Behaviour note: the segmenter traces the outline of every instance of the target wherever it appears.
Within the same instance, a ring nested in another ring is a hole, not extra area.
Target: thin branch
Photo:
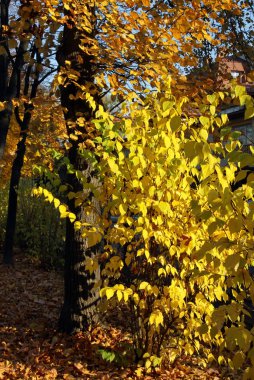
[[[13,66],[14,66],[15,62],[11,54],[7,44],[4,43],[3,46],[6,52],[9,59]]]
[[[44,75],[38,82],[38,84],[40,84],[49,76],[55,72],[59,71],[58,70],[58,68],[55,68],[53,69],[49,72]]]
[[[26,72],[24,82],[24,95],[26,96],[28,95],[30,80],[30,78],[32,71],[33,64],[29,64],[27,69]],[[35,43],[31,52],[31,59],[33,59],[35,55],[36,51],[36,48]]]
[[[111,112],[126,100],[124,99],[119,102],[108,111]]]
[[[19,107],[20,106],[16,106],[14,109],[14,111],[15,117],[20,127],[23,128],[23,122],[20,116]]]
[[[111,90],[112,89],[108,89],[108,90],[104,92],[99,96],[99,100],[103,99],[105,95],[106,96]]]

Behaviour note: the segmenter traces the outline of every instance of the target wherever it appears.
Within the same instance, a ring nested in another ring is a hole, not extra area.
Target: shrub
[[[52,205],[46,203],[31,195],[31,192],[34,184],[31,179],[24,179],[20,182],[18,197],[18,204],[17,221],[15,239],[15,244],[27,254],[36,258],[40,261],[42,265],[48,268],[53,267],[58,267],[62,268],[64,260],[63,256],[64,248],[64,231],[65,225],[64,221],[59,219],[59,214]],[[2,215],[1,222],[3,226],[2,232],[4,232],[7,209],[7,197],[8,193],[6,188],[4,191],[4,197],[2,202],[0,211]],[[1,241],[4,242],[4,233],[1,236]]]
[[[241,144],[234,136],[223,129],[228,117],[214,112],[226,95],[222,93],[207,96],[200,108],[202,112],[201,116],[189,117],[187,111],[195,107],[188,98],[174,99],[168,82],[163,92],[147,98],[143,106],[134,103],[130,106],[129,113],[122,124],[122,130],[113,130],[109,121],[107,130],[104,113],[100,125],[100,113],[96,122],[103,135],[102,142],[98,148],[100,170],[103,180],[101,201],[104,206],[105,250],[100,260],[104,260],[103,274],[106,279],[100,294],[108,300],[128,306],[137,360],[143,361],[149,370],[160,363],[160,358],[164,350],[170,348],[171,360],[182,353],[204,353],[206,361],[213,359],[212,346],[217,345],[220,349],[219,364],[226,360],[232,368],[239,368],[253,360],[253,330],[249,331],[245,323],[250,310],[249,305],[253,303],[254,282],[249,273],[249,268],[254,263],[253,238],[253,225],[254,205],[253,201],[254,175],[249,175],[244,185],[232,192],[232,184],[244,176],[243,166],[254,166],[253,155],[241,152]],[[253,100],[237,85],[230,97],[246,102],[248,114],[253,113]],[[208,143],[208,136],[215,133],[221,136],[218,142]],[[109,223],[109,215],[118,215],[116,224]],[[87,270],[96,267],[96,263],[87,261]],[[245,371],[245,377],[252,376],[253,367]],[[225,350],[230,352],[229,359],[224,355]],[[127,248],[119,251],[119,245]],[[214,308],[219,301],[222,306]]]
[[[253,190],[254,176],[249,175],[245,183],[233,192],[232,185],[243,178],[245,166],[254,167],[254,156],[241,152],[241,145],[236,136],[224,128],[228,116],[216,112],[226,95],[220,92],[209,96],[199,106],[200,116],[188,116],[198,106],[186,97],[176,99],[171,92],[170,81],[166,77],[163,90],[146,98],[142,105],[134,101],[125,112],[121,122],[115,125],[111,117],[99,105],[94,123],[101,136],[94,141],[94,152],[84,152],[84,157],[90,160],[100,178],[97,189],[78,173],[86,190],[90,188],[102,205],[103,213],[100,229],[80,220],[46,190],[38,189],[37,193],[42,194],[58,208],[62,217],[69,217],[76,229],[80,228],[89,245],[95,245],[103,235],[104,252],[93,259],[87,258],[86,269],[92,273],[100,264],[104,281],[100,294],[112,305],[121,304],[129,315],[136,360],[144,364],[149,371],[160,364],[164,351],[170,352],[170,361],[183,352],[190,355],[197,353],[207,361],[214,359],[212,347],[219,347],[218,363],[228,362],[232,368],[246,367],[244,378],[253,378],[254,367],[253,357],[254,329],[249,330],[245,324],[249,311],[249,305],[254,302],[254,283],[249,271],[254,262],[253,238],[254,216]],[[254,114],[253,100],[242,87],[236,86],[230,97],[236,103],[246,104],[246,114],[250,116]],[[92,206],[86,206],[83,196],[84,214],[89,213]],[[216,135],[216,142],[208,143],[208,135]],[[71,197],[80,201],[81,194],[69,193]]]

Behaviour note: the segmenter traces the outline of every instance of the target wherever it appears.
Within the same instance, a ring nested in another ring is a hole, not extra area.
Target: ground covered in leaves
[[[29,259],[20,253],[16,255],[14,268],[9,268],[0,263],[0,380],[18,379],[23,380],[46,380],[63,379],[67,380],[80,379],[96,379],[100,380],[113,379],[136,379],[135,369],[130,366],[122,367],[118,364],[103,361],[99,352],[99,348],[107,348],[116,349],[128,341],[129,337],[120,330],[109,326],[102,328],[98,326],[89,332],[72,336],[68,336],[58,333],[56,329],[59,311],[63,295],[63,280],[62,275],[55,272],[45,271]],[[212,380],[225,379],[237,379],[225,369],[219,371],[215,368],[201,369],[198,364],[198,359],[194,360],[183,358],[170,367],[166,368],[153,375],[145,375],[140,378],[145,380],[154,379],[170,380],[183,379],[189,380],[194,379],[208,379]]]

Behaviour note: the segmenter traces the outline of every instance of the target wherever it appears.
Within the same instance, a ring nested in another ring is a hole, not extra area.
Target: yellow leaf
[[[160,268],[158,271],[158,276],[166,276],[166,272],[164,268]]]
[[[132,183],[132,185],[134,188],[138,188],[140,186],[140,182],[136,179],[134,179]]]
[[[117,293],[116,291],[118,301],[121,301],[123,297],[123,295],[122,291],[118,290],[117,289]]]
[[[169,148],[171,144],[171,138],[170,140],[169,136],[166,135],[163,140],[164,140],[164,144],[166,148]]]
[[[222,123],[225,124],[228,122],[228,115],[226,114],[222,114],[221,117]]]
[[[146,240],[149,236],[148,231],[144,229],[142,232],[143,238]]]
[[[205,141],[207,141],[208,137],[208,133],[206,129],[201,129],[199,133],[200,137]]]
[[[123,293],[124,301],[127,302],[129,298],[129,295],[130,297],[133,293],[132,289],[127,289],[123,291]]]
[[[149,189],[149,196],[152,197],[154,196],[156,190],[155,186],[151,186]]]
[[[160,310],[156,310],[152,312],[149,318],[149,321],[150,325],[155,325],[157,329],[158,326],[159,327],[160,324],[163,325],[163,320],[164,320],[162,312]]]
[[[170,126],[173,132],[175,132],[181,125],[181,117],[179,116],[174,116],[170,121]]]
[[[159,202],[158,206],[160,210],[163,214],[167,214],[170,208],[169,204],[166,202],[160,201],[162,202]]]
[[[68,213],[68,216],[71,222],[74,222],[76,219],[76,215],[73,213]]]
[[[100,233],[96,231],[89,231],[84,233],[84,237],[86,237],[87,241],[87,247],[89,248],[95,245],[100,242],[100,241],[102,237]]]
[[[211,115],[213,115],[214,116],[216,112],[216,107],[213,105],[210,106],[210,111]]]
[[[75,134],[71,134],[69,135],[70,139],[77,141],[78,139],[78,138]]]
[[[75,230],[79,230],[80,229],[82,225],[80,221],[76,221],[74,224],[74,228]]]
[[[116,163],[114,159],[115,158],[109,158],[108,160],[108,164],[113,173],[118,173],[119,171],[118,165]]]
[[[246,94],[246,88],[243,86],[237,85],[235,88],[235,93],[237,97],[239,97],[245,94]]]
[[[170,109],[171,107],[172,109],[172,102],[167,100],[163,102],[162,107],[162,108],[164,112]]]
[[[144,290],[148,285],[149,287],[149,283],[147,282],[141,282],[140,286],[139,284],[139,289],[142,290]]]
[[[58,208],[60,204],[60,200],[56,198],[54,198],[54,204],[55,208]]]
[[[67,210],[65,205],[61,205],[59,206],[60,218],[66,218],[67,214]]]
[[[244,118],[247,119],[252,118],[254,115],[254,107],[252,106],[248,106],[250,107],[246,107],[245,115]]]
[[[137,171],[137,177],[140,179],[143,175],[143,174],[140,168],[138,168]]]
[[[48,202],[52,203],[52,202],[54,198],[52,194],[53,193],[48,192],[47,199]]]
[[[107,288],[105,292],[107,299],[109,299],[113,297],[114,295],[115,290],[111,288]]]
[[[123,146],[122,148],[122,144],[118,141],[116,143],[116,147],[119,153],[120,151],[121,153]]]
[[[209,118],[204,116],[200,116],[199,119],[202,125],[205,126],[209,126],[210,124],[210,119]]]
[[[138,367],[135,371],[135,373],[137,377],[141,377],[143,374],[143,369],[141,366],[139,369]]]
[[[218,362],[220,366],[221,365],[225,363],[225,358],[223,356],[219,356],[218,358]]]
[[[216,102],[217,98],[216,94],[211,94],[213,95],[207,95],[207,100],[208,100],[210,104],[214,104]]]
[[[119,208],[120,215],[125,215],[127,210],[127,205],[125,204],[121,204],[120,203]]]
[[[60,75],[58,75],[57,78],[58,84],[63,85],[61,84],[65,84],[64,83],[66,79],[66,78]]]

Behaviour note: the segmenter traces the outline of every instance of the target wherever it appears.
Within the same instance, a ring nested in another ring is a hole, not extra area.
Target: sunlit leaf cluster
[[[253,155],[241,152],[241,145],[233,133],[225,132],[226,116],[218,112],[218,102],[228,96],[246,104],[247,112],[253,108],[253,101],[237,87],[229,94],[217,93],[204,99],[203,115],[189,117],[187,111],[192,107],[190,99],[184,97],[176,99],[171,93],[170,80],[165,79],[163,91],[152,96],[148,95],[142,104],[134,102],[125,109],[123,117],[116,127],[104,117],[101,124],[99,110],[95,122],[102,136],[95,152],[98,172],[101,178],[98,195],[103,206],[104,252],[91,262],[87,262],[87,270],[93,272],[100,264],[105,282],[100,294],[111,302],[127,305],[132,316],[131,325],[137,357],[145,361],[148,369],[153,367],[151,356],[159,357],[163,352],[170,352],[171,361],[183,352],[189,354],[204,353],[207,360],[215,359],[210,349],[217,344],[221,351],[219,363],[229,361],[230,366],[238,368],[252,359],[253,330],[251,324],[254,283],[251,276],[254,256],[253,247],[254,208],[253,203],[253,174],[247,175],[246,166],[253,166]],[[246,183],[233,191],[234,185],[246,176]],[[230,352],[229,359],[224,354],[226,349]],[[212,142],[208,142],[213,135],[218,137]]]

